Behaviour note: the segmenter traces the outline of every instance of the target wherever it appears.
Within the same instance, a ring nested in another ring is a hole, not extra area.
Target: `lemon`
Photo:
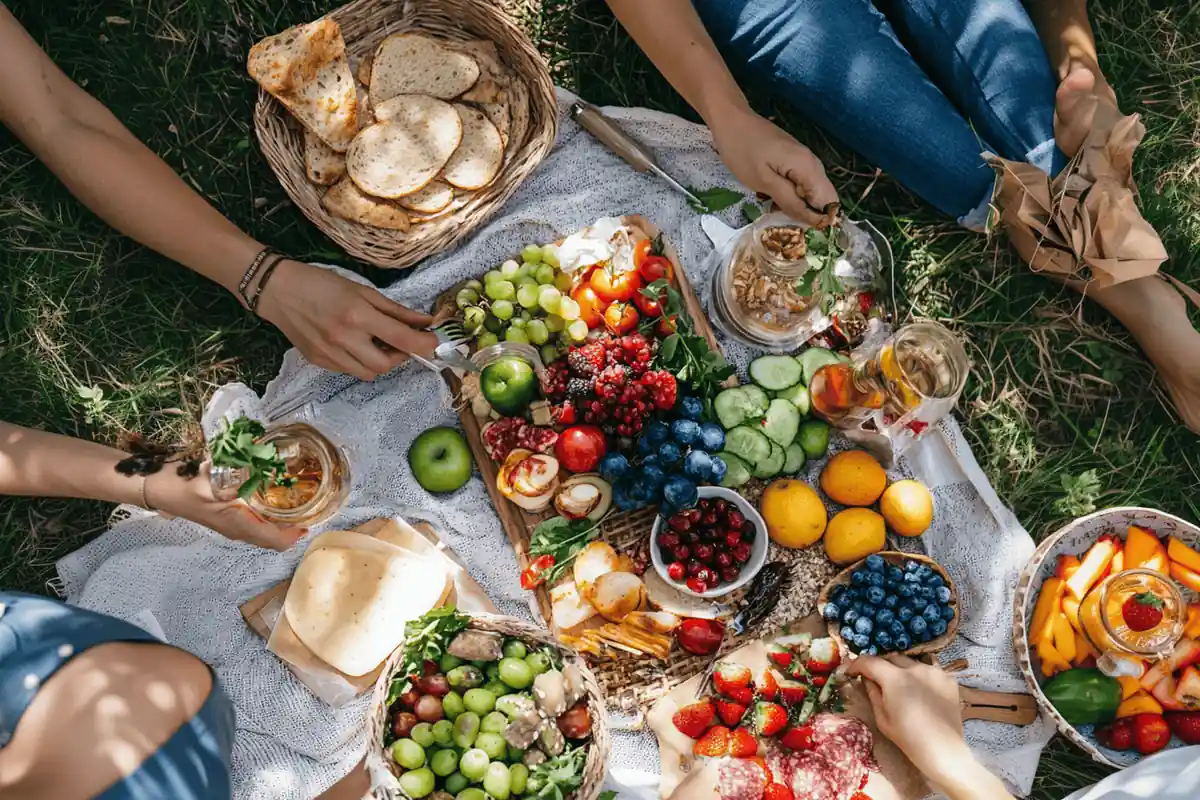
[[[887,484],[887,476],[879,462],[869,453],[859,450],[850,450],[838,454],[831,458],[821,473],[820,480],[821,488],[829,498],[838,503],[848,506],[869,506],[879,499]]]
[[[929,490],[920,482],[913,480],[904,480],[894,483],[886,489],[880,501],[880,511],[891,530],[900,535],[908,537],[919,536],[927,530],[933,519],[933,499]]]
[[[886,529],[883,517],[874,511],[866,508],[848,508],[837,514],[829,521],[824,540],[826,554],[831,561],[838,565],[850,564],[882,550],[886,543]]]
[[[824,504],[815,490],[802,481],[791,479],[779,479],[771,483],[764,491],[760,500],[760,512],[767,526],[770,538],[781,546],[792,548],[807,547],[819,541],[826,528],[827,516]]]

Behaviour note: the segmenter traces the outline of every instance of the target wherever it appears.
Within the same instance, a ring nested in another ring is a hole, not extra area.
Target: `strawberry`
[[[873,800],[865,792],[859,791],[854,794],[851,798],[851,800]]]
[[[829,674],[840,664],[840,653],[836,642],[830,638],[821,638],[813,641],[809,651],[806,667],[810,672],[818,674]]]
[[[1171,731],[1183,742],[1188,745],[1195,745],[1200,744],[1200,711],[1168,713],[1165,717]]]
[[[1132,750],[1134,742],[1134,717],[1126,717],[1117,720],[1111,725],[1096,731],[1096,736],[1102,745],[1110,749],[1121,751]]]
[[[794,652],[798,652],[806,650],[810,645],[813,639],[812,635],[808,633],[799,633],[778,637],[773,641],[779,645]]]
[[[1166,671],[1173,672],[1183,670],[1190,666],[1200,663],[1200,643],[1185,637],[1178,642],[1175,648],[1164,664]]]
[[[1163,616],[1163,601],[1151,592],[1143,592],[1132,596],[1122,605],[1122,616],[1125,623],[1131,630],[1140,632],[1150,630],[1156,627],[1161,623]]]
[[[771,783],[765,787],[763,795],[763,800],[794,800],[794,795],[792,791],[788,786],[777,783]]]
[[[786,748],[797,751],[810,750],[814,748],[813,739],[813,728],[810,723],[799,726],[790,728],[780,737],[780,743]]]
[[[776,703],[759,701],[754,705],[754,727],[757,734],[761,736],[773,736],[785,728],[788,722],[786,710]]]
[[[716,699],[716,709],[717,715],[724,724],[732,728],[738,725],[748,709],[748,705],[722,699]]]
[[[705,730],[712,722],[715,716],[715,708],[710,700],[706,699],[678,709],[672,717],[672,722],[681,733],[693,739],[698,739],[703,735]]]
[[[716,665],[713,674],[713,686],[719,694],[730,696],[730,690],[749,687],[752,679],[751,670],[746,666],[730,662],[722,662]]]
[[[729,754],[731,731],[723,726],[717,725],[708,730],[695,744],[693,750],[695,756],[719,757]]]
[[[807,697],[809,692],[808,687],[799,682],[785,679],[779,686],[779,699],[784,705],[789,706],[799,705]]]
[[[1175,693],[1176,700],[1188,709],[1200,708],[1200,671],[1194,666],[1189,666],[1184,670],[1179,679]]]
[[[728,698],[742,705],[748,706],[754,702],[754,690],[748,686],[743,687],[737,687],[731,688],[725,693]]]
[[[1187,709],[1176,697],[1177,689],[1177,682],[1173,676],[1167,675],[1160,680],[1151,693],[1164,709],[1170,711],[1182,711]]]
[[[768,667],[763,670],[756,684],[756,690],[759,698],[770,701],[776,701],[779,691],[779,684],[774,671]]]
[[[745,728],[738,728],[732,731],[729,746],[729,755],[738,758],[749,758],[753,756],[757,753],[758,745],[757,741],[751,733]]]
[[[767,654],[770,661],[782,669],[787,670],[794,660],[794,654],[785,647],[776,642],[773,642],[768,645]]]
[[[1171,732],[1163,716],[1158,714],[1141,714],[1133,717],[1133,729],[1134,747],[1139,754],[1148,755],[1155,753],[1165,748],[1171,739]]]
[[[816,675],[811,678],[811,685],[816,688],[821,688],[825,687],[828,681],[829,677],[828,675]]]

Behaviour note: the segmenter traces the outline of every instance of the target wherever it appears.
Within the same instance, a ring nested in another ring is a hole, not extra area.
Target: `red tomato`
[[[664,317],[660,318],[656,326],[656,333],[659,338],[665,338],[676,332],[677,328],[675,317]]]
[[[663,312],[662,301],[664,298],[661,292],[658,298],[650,297],[643,293],[648,289],[643,289],[635,293],[633,300],[638,310],[643,317],[652,318],[656,318],[661,316]]]
[[[669,280],[673,280],[673,268],[669,259],[661,252],[655,252],[655,243],[649,239],[642,239],[636,246],[634,252],[634,263],[644,283],[648,285],[654,281],[665,278]]]
[[[642,280],[638,272],[634,270],[618,273],[613,273],[606,269],[601,268],[593,271],[589,280],[589,284],[599,297],[606,302],[629,302],[642,284]]]
[[[555,556],[548,554],[544,554],[533,560],[528,568],[521,573],[520,580],[521,587],[527,590],[532,590],[544,583],[545,579],[543,573],[553,567],[556,562]]]
[[[681,647],[686,651],[695,655],[711,655],[719,649],[724,635],[724,625],[718,621],[712,620],[690,618],[683,621],[676,630],[676,638]]]
[[[636,328],[639,318],[638,312],[632,304],[624,303],[613,303],[604,311],[604,321],[608,330],[614,334],[621,335],[628,333]]]
[[[595,425],[576,425],[563,430],[555,444],[555,456],[563,467],[574,473],[584,473],[592,471],[607,452],[606,440],[603,431]]]
[[[601,299],[589,284],[581,284],[572,291],[570,297],[580,305],[580,318],[591,328],[599,327],[603,322],[603,314],[608,304]]]
[[[652,255],[653,247],[653,241],[648,238],[639,241],[635,247],[633,256],[635,267],[640,271],[642,264],[648,256]]]

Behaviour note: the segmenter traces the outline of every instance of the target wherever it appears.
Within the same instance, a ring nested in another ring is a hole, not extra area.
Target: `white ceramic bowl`
[[[750,559],[746,562],[738,579],[731,583],[724,584],[703,593],[697,593],[688,588],[684,582],[671,579],[667,572],[667,563],[663,561],[657,542],[660,533],[665,525],[666,517],[660,515],[656,518],[651,534],[650,549],[653,566],[664,581],[684,593],[708,599],[724,596],[743,587],[753,579],[766,563],[769,541],[766,524],[752,503],[734,491],[723,487],[706,486],[698,488],[699,498],[722,498],[735,505],[745,518],[754,524],[756,531]]]

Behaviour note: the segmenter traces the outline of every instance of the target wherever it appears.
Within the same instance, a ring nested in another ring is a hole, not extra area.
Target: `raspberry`
[[[645,373],[641,378],[641,384],[649,389],[651,397],[656,408],[660,410],[668,410],[674,407],[677,397],[677,383],[674,376],[670,372],[662,370]]]
[[[613,365],[604,368],[595,379],[595,394],[604,400],[610,400],[616,397],[622,388],[626,385],[628,377],[625,367],[621,365]]]
[[[597,342],[590,342],[579,347],[572,347],[567,356],[567,363],[572,373],[581,377],[590,377],[601,371],[606,365],[606,352],[603,346]]]
[[[587,398],[592,392],[592,380],[585,378],[577,378],[573,377],[566,381],[566,393],[572,400],[579,400]]]
[[[570,400],[566,400],[559,404],[552,407],[552,418],[555,424],[569,425],[574,424],[577,420],[577,411],[574,403]]]

